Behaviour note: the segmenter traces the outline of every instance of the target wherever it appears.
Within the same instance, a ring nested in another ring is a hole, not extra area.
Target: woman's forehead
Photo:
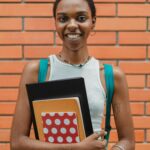
[[[62,1],[58,4],[57,8],[56,13],[66,13],[70,11],[74,11],[72,10],[79,12],[83,12],[81,11],[86,12],[90,12],[90,9],[88,4],[86,0],[60,0]]]

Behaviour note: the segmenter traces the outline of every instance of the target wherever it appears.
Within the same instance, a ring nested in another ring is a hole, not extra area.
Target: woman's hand
[[[101,131],[98,135],[98,133],[95,133],[91,135],[81,142],[79,144],[79,149],[84,150],[105,150],[106,145],[107,143],[105,139],[104,141],[104,135],[106,134],[105,131]]]

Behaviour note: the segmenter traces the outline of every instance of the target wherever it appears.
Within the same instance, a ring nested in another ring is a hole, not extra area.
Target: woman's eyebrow
[[[77,14],[88,14],[88,12],[86,11],[81,11],[77,12]]]
[[[88,12],[86,11],[79,11],[75,14],[88,14]],[[67,15],[67,13],[63,12],[58,12],[57,15]]]

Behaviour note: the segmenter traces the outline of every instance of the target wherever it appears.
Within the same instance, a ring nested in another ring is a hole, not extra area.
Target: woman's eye
[[[86,21],[87,17],[86,19],[86,16],[80,16],[76,19],[80,22],[82,22]]]
[[[62,22],[63,23],[67,21],[69,19],[65,16],[60,17],[58,18],[59,22]]]

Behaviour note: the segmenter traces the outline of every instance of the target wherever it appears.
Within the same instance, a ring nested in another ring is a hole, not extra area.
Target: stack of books
[[[85,87],[84,78],[70,78],[72,79],[54,80],[41,83],[27,84],[26,86],[32,113],[32,117],[35,133],[36,138],[42,141],[53,143],[76,143],[81,141],[93,133],[93,131],[90,114],[87,97]]]

